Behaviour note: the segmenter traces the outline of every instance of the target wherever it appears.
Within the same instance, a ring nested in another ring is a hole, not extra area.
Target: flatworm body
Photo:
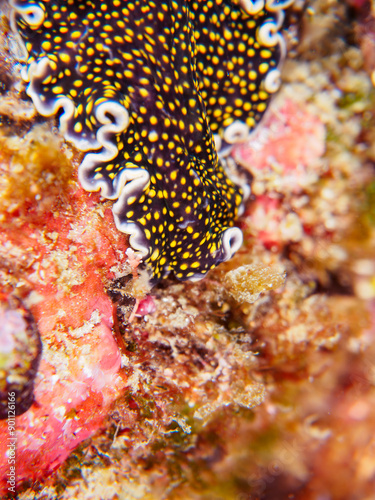
[[[45,116],[59,115],[60,128],[67,140],[86,154],[79,168],[79,180],[87,191],[100,191],[103,197],[115,200],[113,210],[117,228],[130,235],[130,245],[142,254],[157,280],[172,270],[178,279],[199,279],[209,270],[232,256],[242,243],[242,232],[232,225],[242,206],[243,193],[226,171],[218,155],[219,143],[230,144],[244,139],[260,120],[266,109],[271,94],[278,89],[279,65],[285,50],[279,30],[283,20],[283,11],[293,0],[177,0],[121,0],[103,1],[53,0],[35,1],[13,0],[14,21],[25,44],[27,57],[22,77],[28,82],[27,91],[39,113]]]

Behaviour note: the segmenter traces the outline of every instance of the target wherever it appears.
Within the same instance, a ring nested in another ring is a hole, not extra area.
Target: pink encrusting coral
[[[236,146],[233,152],[234,158],[254,175],[254,181],[266,183],[264,187],[271,186],[279,193],[290,192],[299,193],[313,177],[315,180],[319,172],[319,166],[316,162],[323,154],[325,150],[325,126],[318,116],[310,111],[306,103],[301,103],[298,96],[296,101],[281,94],[275,101],[262,123],[262,127],[256,129],[247,142]]]
[[[324,168],[324,164],[321,159],[324,153],[326,132],[324,123],[308,107],[306,103],[301,103],[298,96],[295,101],[289,96],[280,95],[268,113],[261,127],[254,132],[246,143],[237,145],[233,151],[234,158],[253,175],[252,192],[254,199],[250,206],[246,223],[250,232],[268,248],[280,248],[287,242],[300,241],[304,233],[304,220],[298,215],[298,207],[306,204],[305,193],[318,179]]]
[[[6,188],[2,192],[4,199],[2,215],[3,229],[0,234],[1,274],[6,294],[17,283],[18,293],[36,320],[43,344],[43,351],[34,391],[35,402],[27,412],[17,418],[17,482],[37,479],[58,467],[81,441],[90,436],[100,427],[112,403],[126,384],[125,377],[120,375],[121,355],[112,333],[113,319],[113,305],[105,290],[105,281],[115,277],[117,263],[125,260],[126,239],[115,229],[110,211],[98,205],[98,195],[87,196],[75,181],[62,182],[56,166],[55,177],[48,187],[48,179],[43,187],[58,191],[56,198],[50,197],[47,206],[38,203],[38,198],[33,202],[26,196],[17,199],[18,205],[14,210],[6,202]],[[8,432],[6,420],[0,422],[0,476],[3,482],[8,468],[6,450]],[[1,160],[2,176],[12,182],[11,172],[16,168],[13,152],[5,147]],[[26,180],[28,170],[35,168],[38,156],[30,157],[30,143],[26,142],[25,162],[23,168]],[[64,164],[64,155],[59,150],[59,143],[50,135],[48,139],[54,155]]]

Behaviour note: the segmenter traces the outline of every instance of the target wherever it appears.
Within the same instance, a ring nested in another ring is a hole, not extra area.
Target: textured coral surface
[[[44,126],[35,128],[22,139],[13,134],[1,137],[2,230],[0,234],[1,272],[3,293],[14,294],[25,302],[37,323],[43,344],[43,352],[35,387],[35,403],[29,411],[17,418],[17,473],[19,481],[36,478],[59,465],[80,442],[95,431],[102,421],[110,404],[119,394],[124,385],[124,378],[118,373],[121,363],[119,350],[112,334],[112,303],[105,291],[103,282],[115,275],[109,270],[126,249],[126,242],[114,227],[109,211],[97,209],[97,198],[82,197],[82,191],[74,180],[70,180],[71,168],[61,149],[61,144]],[[5,477],[7,466],[5,455],[7,448],[7,421],[3,420],[0,427],[1,477]],[[91,343],[85,342],[88,335]]]
[[[231,154],[251,176],[251,195],[241,222],[245,243],[235,257],[195,284],[166,280],[150,291],[146,273],[140,270],[138,255],[128,250],[125,237],[114,228],[108,203],[79,189],[75,175],[80,156],[65,146],[50,124],[39,124],[22,95],[11,89],[17,80],[9,60],[1,102],[1,278],[4,295],[15,294],[34,315],[44,346],[35,389],[35,404],[16,420],[18,432],[17,464],[19,499],[100,499],[315,500],[373,500],[375,488],[375,270],[374,91],[371,79],[373,67],[367,48],[373,37],[370,2],[315,0],[304,13],[300,42],[295,44],[290,30],[290,57],[285,66],[284,85],[263,122],[246,144],[238,145]],[[6,421],[1,423],[0,447],[5,445]],[[3,457],[1,473],[6,475],[7,463]]]

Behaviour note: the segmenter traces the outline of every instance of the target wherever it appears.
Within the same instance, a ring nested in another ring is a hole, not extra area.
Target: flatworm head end
[[[110,2],[95,0],[12,0],[13,12],[12,25],[18,29],[28,55],[21,75],[27,84],[26,91],[42,116],[58,115],[61,132],[77,149],[86,153],[78,172],[80,183],[87,191],[100,191],[103,197],[114,200],[113,211],[117,228],[128,234],[131,247],[142,255],[156,281],[172,271],[178,279],[199,279],[218,264],[231,258],[242,242],[242,232],[232,225],[242,208],[243,192],[231,179],[218,156],[221,141],[226,146],[244,140],[262,118],[271,96],[281,83],[279,65],[285,56],[285,44],[279,30],[283,21],[283,11],[293,0],[216,0],[198,1],[114,0]]]

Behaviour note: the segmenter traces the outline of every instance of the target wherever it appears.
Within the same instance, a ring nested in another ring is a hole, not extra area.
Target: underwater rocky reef
[[[375,7],[370,0],[268,1],[266,21],[273,27],[261,36],[271,44],[269,72],[280,68],[274,26],[283,36],[287,56],[281,67],[281,86],[274,96],[259,94],[269,109],[260,108],[243,127],[236,128],[233,141],[229,136],[230,100],[219,102],[214,74],[203,73],[204,114],[193,91],[198,124],[206,112],[213,131],[191,144],[197,158],[202,148],[220,167],[213,171],[216,187],[206,191],[213,215],[204,226],[198,212],[206,204],[188,199],[203,196],[199,190],[178,190],[174,199],[196,215],[180,220],[178,238],[165,236],[167,225],[152,232],[155,216],[144,225],[146,238],[130,224],[144,224],[112,207],[125,208],[109,191],[106,196],[99,177],[80,174],[87,157],[104,153],[102,149],[86,150],[78,140],[79,126],[67,135],[60,123],[65,108],[46,113],[25,81],[25,56],[12,9],[15,5],[25,25],[37,27],[40,6],[30,9],[30,2],[1,2],[0,64],[0,497],[27,500],[176,499],[199,500],[373,500],[375,488],[375,105]],[[193,235],[185,240],[195,250],[185,257],[167,251],[183,242],[190,223],[205,241],[199,248]],[[148,139],[170,155],[187,140],[181,125],[177,122],[181,142],[171,146],[148,130]],[[239,81],[236,96],[240,120],[253,92]],[[256,3],[234,0],[233,9],[244,9],[257,22]],[[231,208],[221,215],[218,190],[223,188]],[[107,4],[138,8],[139,2],[102,2],[104,18]],[[148,192],[152,214],[159,210],[152,193],[155,175]],[[55,5],[74,5],[70,2],[38,2],[56,14]],[[122,108],[111,107],[115,120],[108,127],[119,126]],[[108,128],[101,147],[111,150],[112,133]],[[264,92],[259,70],[254,89]],[[89,180],[100,184],[101,192],[89,189]],[[128,178],[117,192],[144,175]],[[126,149],[124,155],[136,163],[135,154]],[[177,11],[185,2],[170,2]],[[146,239],[152,251],[142,251]],[[128,202],[136,189],[122,197]],[[183,174],[196,180],[196,172]],[[208,103],[212,92],[218,100]],[[117,152],[125,148],[117,141]]]

